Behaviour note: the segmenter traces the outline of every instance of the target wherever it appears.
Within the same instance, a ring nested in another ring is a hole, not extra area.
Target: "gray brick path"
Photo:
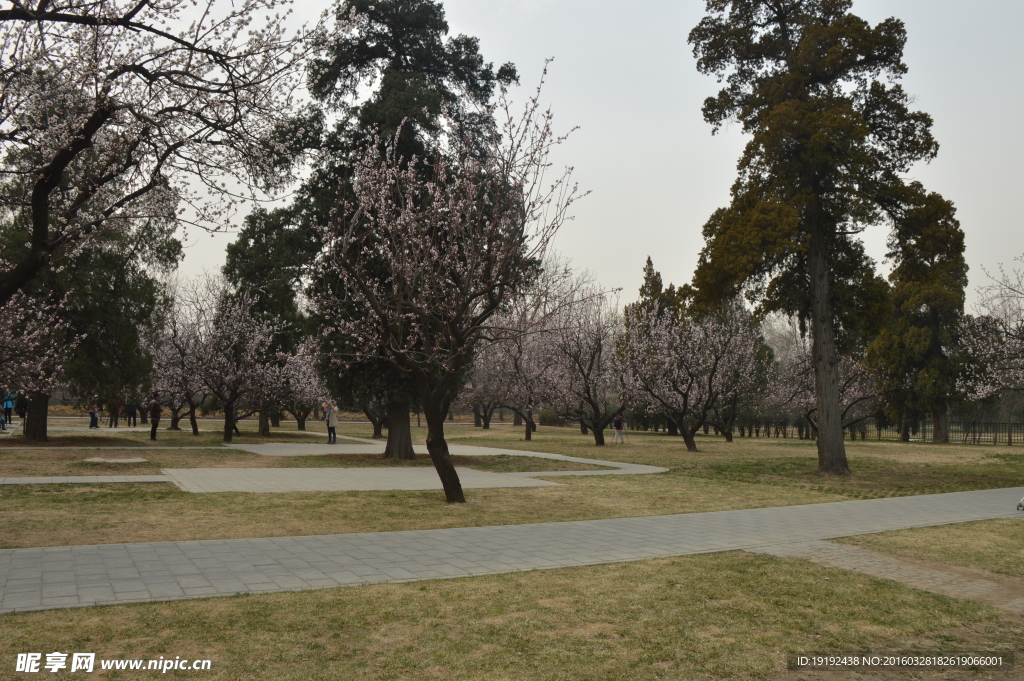
[[[626,561],[648,558],[752,548],[922,526],[1024,515],[1014,509],[1024,487],[946,494],[653,517],[365,534],[18,549],[0,551],[0,612],[318,588],[381,582],[397,582]]]

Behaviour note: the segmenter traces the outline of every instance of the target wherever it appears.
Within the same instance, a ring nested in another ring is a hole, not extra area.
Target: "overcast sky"
[[[555,247],[579,267],[591,270],[604,286],[623,288],[623,303],[635,298],[648,254],[667,282],[689,282],[702,244],[701,227],[714,208],[725,205],[745,139],[735,127],[714,135],[699,113],[703,99],[718,91],[714,79],[699,75],[685,36],[703,15],[703,0],[643,0],[628,3],[597,0],[445,0],[450,31],[479,37],[483,56],[496,64],[515,62],[525,89],[535,87],[546,57],[555,57],[544,92],[560,130],[581,127],[556,154],[559,165],[572,165],[581,187],[592,192],[575,210],[576,219],[562,228]],[[912,177],[955,203],[966,239],[972,289],[986,279],[981,267],[991,269],[1024,253],[1024,220],[1021,216],[1024,145],[1024,42],[1018,34],[1024,22],[1024,3],[1008,0],[855,0],[853,11],[874,24],[892,15],[904,21],[908,34],[904,88],[915,97],[915,106],[931,115],[940,149],[937,160],[915,168]],[[193,238],[181,270],[187,275],[220,267],[229,235]],[[864,235],[868,251],[884,270],[886,230],[879,228]]]

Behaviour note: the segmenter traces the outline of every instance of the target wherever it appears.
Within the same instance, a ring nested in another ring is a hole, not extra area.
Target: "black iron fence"
[[[965,421],[955,421],[949,423],[949,439],[950,443],[975,444],[1024,445],[1024,423]],[[846,430],[847,437],[858,440],[881,440],[919,442],[932,442],[934,431],[932,421],[924,421],[908,425],[905,434],[900,425],[883,424],[871,418]],[[741,425],[733,431],[735,437],[813,439],[816,435],[809,424],[784,420],[768,419]]]

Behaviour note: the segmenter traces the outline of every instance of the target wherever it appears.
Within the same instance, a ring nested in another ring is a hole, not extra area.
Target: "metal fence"
[[[1024,423],[957,421],[949,423],[949,439],[950,443],[976,444],[1024,445]],[[769,420],[739,426],[734,431],[734,436],[762,438],[789,438],[812,439],[816,435],[806,423],[800,424],[785,420]],[[901,441],[901,427],[897,425],[882,424],[872,419],[868,419],[847,430],[847,437],[858,440],[870,439],[896,441]],[[930,420],[909,425],[907,432],[907,442],[931,442],[933,438],[933,425]]]

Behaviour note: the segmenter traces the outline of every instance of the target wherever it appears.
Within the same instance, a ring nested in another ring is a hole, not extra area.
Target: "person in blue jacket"
[[[3,411],[6,424],[11,424],[15,396],[10,392],[5,390],[3,394]]]

